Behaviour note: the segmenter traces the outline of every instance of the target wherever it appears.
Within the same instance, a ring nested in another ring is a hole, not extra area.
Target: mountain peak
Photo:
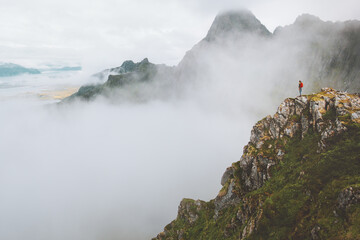
[[[248,10],[243,9],[241,10],[235,10],[223,12],[217,15],[211,26],[205,39],[205,40],[209,41],[213,41],[217,38],[219,38],[233,34],[236,35],[241,35],[245,33],[256,33],[263,36],[267,36],[272,35],[266,28],[253,14],[253,13]]]
[[[303,14],[299,16],[296,19],[294,24],[297,25],[303,26],[307,26],[322,22],[322,21],[319,17],[309,14]]]

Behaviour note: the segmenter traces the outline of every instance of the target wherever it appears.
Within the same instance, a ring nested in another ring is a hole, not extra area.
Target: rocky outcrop
[[[178,212],[177,221],[181,221],[181,224],[185,224],[194,225],[199,218],[201,214],[203,214],[211,209],[211,204],[209,204],[201,200],[183,199],[180,204],[178,208]],[[165,227],[163,232],[159,233],[155,239],[168,239],[170,231],[177,227],[176,226],[176,221],[174,221]],[[176,239],[180,240],[185,239],[189,239],[184,235],[186,235],[184,230],[182,229],[177,229],[176,232]]]
[[[255,231],[258,225],[258,223],[261,218],[263,214],[263,211],[261,207],[263,203],[262,202],[261,200],[247,197],[242,200],[242,204],[238,211],[237,212],[236,216],[237,218],[241,223],[244,227],[241,233],[240,238],[240,239],[244,239],[248,236],[254,231]]]
[[[180,204],[178,210],[178,214],[180,218],[182,218],[189,223],[192,224],[197,220],[199,216],[198,215],[199,213],[202,209],[204,202],[203,202],[199,200],[194,201],[190,199],[183,199]]]
[[[220,211],[230,205],[235,205],[239,203],[240,202],[240,198],[239,198],[235,188],[236,184],[234,179],[232,179],[228,181],[226,187],[225,185],[224,190],[221,191],[215,199],[215,213],[214,217],[217,218],[219,214],[219,210]]]
[[[234,168],[232,167],[228,167],[224,173],[221,179],[221,185],[224,186],[227,181],[232,177],[233,177],[234,172]]]
[[[321,136],[318,146],[318,152],[323,151],[326,147],[326,139],[341,133],[347,129],[341,120],[348,116],[353,116],[360,108],[360,98],[354,95],[343,92],[336,91],[330,88],[324,88],[320,93],[312,95],[286,99],[282,102],[273,116],[267,116],[256,124],[252,130],[249,144],[244,147],[243,154],[238,164],[239,168],[234,171],[242,172],[237,192],[235,189],[235,184],[232,178],[234,169],[229,167],[225,172],[222,179],[222,185],[226,185],[225,180],[229,181],[225,195],[222,190],[215,200],[215,211],[217,212],[226,207],[233,204],[237,204],[244,195],[249,192],[258,189],[263,186],[266,181],[271,178],[271,168],[281,161],[283,155],[287,152],[284,148],[285,144],[295,136],[300,135],[303,139],[310,129]],[[360,118],[352,118],[353,121],[359,122]],[[334,114],[334,118],[329,117]]]
[[[311,145],[315,152],[320,154],[327,151],[328,141],[344,133],[354,124],[360,124],[360,118],[357,114],[360,110],[360,95],[337,91],[330,88],[322,88],[320,93],[284,99],[273,116],[268,116],[256,123],[252,130],[249,143],[244,147],[243,154],[239,160],[226,169],[221,179],[222,188],[216,198],[209,203],[187,199],[182,201],[179,207],[178,216],[175,222],[179,219],[191,226],[201,219],[201,211],[205,210],[211,212],[205,219],[212,219],[216,223],[226,218],[225,214],[230,208],[233,216],[224,226],[223,233],[224,238],[232,236],[236,233],[239,239],[245,239],[257,231],[264,214],[263,204],[267,204],[264,197],[252,194],[264,186],[273,176],[273,169],[283,162],[290,142],[301,141],[311,135],[316,143]],[[339,195],[337,201],[337,208],[343,211],[360,202],[360,191],[358,187],[347,187]],[[308,231],[308,237],[314,239],[320,239],[322,228],[314,224]],[[296,181],[304,181],[308,170],[296,172]],[[307,187],[303,190],[304,198],[310,198],[313,193]],[[157,239],[171,239],[169,227],[165,237],[158,236]],[[299,161],[305,161],[309,156],[299,157]],[[265,196],[272,195],[265,192]],[[172,223],[172,230],[176,224]]]
[[[360,186],[356,187],[349,187],[340,192],[340,193],[337,200],[338,204],[338,208],[344,211],[348,208],[355,204],[356,204],[360,203]]]

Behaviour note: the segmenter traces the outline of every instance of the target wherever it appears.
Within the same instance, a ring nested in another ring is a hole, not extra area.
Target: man
[[[301,80],[299,80],[299,90],[300,95],[301,97],[302,93],[303,84]]]

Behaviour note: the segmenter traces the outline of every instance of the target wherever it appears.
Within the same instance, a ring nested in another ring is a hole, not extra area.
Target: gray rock
[[[319,232],[321,228],[319,226],[315,226],[311,231],[311,239],[314,240],[320,239],[319,234]]]
[[[289,124],[285,127],[283,131],[284,131],[284,135],[286,135],[290,137],[291,138],[295,135],[298,130],[300,130],[300,124],[296,123],[291,123]]]
[[[296,115],[300,115],[305,108],[306,108],[308,101],[306,97],[304,96],[299,96],[295,98],[295,113]]]
[[[351,114],[351,119],[354,120],[360,118],[360,111],[358,111]]]
[[[224,173],[221,179],[221,185],[224,186],[226,182],[231,178],[229,177],[233,177],[234,170],[233,167],[228,167]]]
[[[280,128],[278,124],[275,119],[272,118],[270,121],[269,130],[270,128],[270,134],[271,138],[276,139],[280,137]]]
[[[327,87],[323,87],[325,88],[321,88],[321,92],[324,92],[329,93],[334,92],[334,89]]]
[[[244,183],[244,184],[248,189],[250,191],[255,190],[261,187],[262,187],[266,180],[270,179],[270,170],[271,166],[275,165],[274,161],[266,157],[259,155],[255,157],[250,155],[244,155],[240,160],[240,166],[243,170],[242,175],[242,179]]]
[[[182,230],[177,230],[178,240],[184,239],[183,238],[183,236],[185,232],[184,229],[180,229]]]
[[[215,219],[218,217],[219,211],[229,206],[237,204],[241,201],[240,200],[239,196],[235,193],[233,191],[235,185],[235,181],[232,179],[227,190],[226,194],[223,196],[219,196],[219,195],[216,197],[214,202],[215,206],[215,213],[214,217]]]
[[[322,120],[322,115],[320,111],[322,109],[326,110],[325,109],[325,101],[317,101],[311,100],[310,103],[310,114],[311,114],[313,118],[313,122],[316,123],[321,120]],[[315,123],[314,126],[316,126]]]
[[[350,206],[354,204],[360,203],[360,188],[350,187],[349,187],[340,192],[340,193],[337,200],[338,208],[342,210],[345,210]]]
[[[309,127],[310,124],[308,119],[303,115],[301,117],[301,125],[302,137],[303,139],[305,135],[308,131]]]
[[[267,116],[267,117],[257,123],[253,128],[251,132],[250,141],[252,144],[256,146],[256,148],[260,149],[263,145],[264,143],[263,139],[265,135],[268,135],[267,129],[269,128],[270,124],[271,117],[269,116]]]
[[[204,205],[204,202],[197,200],[196,201],[188,199],[183,199],[180,204],[178,208],[178,216],[186,221],[191,224],[195,223],[198,220],[199,216],[199,212],[203,209]]]

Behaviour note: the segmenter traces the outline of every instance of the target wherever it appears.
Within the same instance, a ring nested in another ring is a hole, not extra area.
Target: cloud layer
[[[112,0],[100,1],[46,1],[40,0],[30,1],[18,0],[10,2],[1,2],[2,13],[0,17],[0,30],[2,34],[0,41],[0,46],[2,54],[1,61],[10,61],[31,65],[35,62],[64,60],[81,62],[86,69],[91,69],[95,72],[110,66],[116,66],[128,58],[138,61],[146,57],[156,63],[177,64],[183,56],[185,51],[189,49],[205,35],[213,19],[218,12],[227,9],[248,8],[272,31],[279,25],[286,25],[292,23],[297,16],[303,13],[315,14],[325,20],[333,20],[360,19],[358,11],[359,5],[357,0],[334,1],[295,1],[289,2],[284,0],[264,1],[231,1],[187,1],[171,0],[147,1],[143,0],[131,1],[126,0],[116,1]]]
[[[176,216],[177,205],[183,197],[209,199],[215,196],[219,188],[219,180],[223,171],[232,161],[236,161],[241,153],[241,145],[245,144],[249,135],[249,126],[241,124],[234,118],[218,115],[184,102],[171,103],[155,102],[144,105],[110,105],[101,101],[88,105],[76,105],[59,109],[52,106],[44,108],[43,103],[29,99],[19,99],[1,103],[0,112],[5,113],[1,119],[2,133],[0,140],[1,163],[0,178],[0,238],[9,240],[26,238],[32,240],[49,239],[148,239],[156,234],[167,223]]]

